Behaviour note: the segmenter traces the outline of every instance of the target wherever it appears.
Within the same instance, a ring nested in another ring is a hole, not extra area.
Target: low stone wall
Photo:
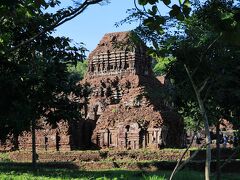
[[[116,161],[109,162],[111,161],[100,161],[98,162],[56,162],[38,163],[38,168],[45,168],[50,169],[48,168],[61,169],[79,170],[86,171],[95,171],[104,170],[117,169],[133,171],[157,171],[166,170],[171,171],[175,168],[176,162],[164,161],[139,162],[135,161],[121,162]],[[14,162],[0,162],[0,166],[4,166],[4,168],[10,167],[9,168],[9,169],[23,167],[21,168],[28,167],[30,170],[32,166],[31,162],[26,163]],[[232,161],[224,166],[221,172],[230,173],[232,172],[239,173],[240,161]],[[190,162],[186,164],[184,168],[188,170],[192,170],[204,172],[204,170],[205,162],[198,162],[194,161],[196,162]],[[211,170],[212,172],[216,172],[216,161],[215,161],[211,163]]]
[[[38,152],[38,162],[81,162],[112,161],[166,161],[177,161],[183,152],[183,150],[171,150],[168,149],[164,150],[152,151],[148,150],[144,151],[145,150],[139,151],[106,151],[108,150],[100,151],[80,151],[60,152]],[[31,152],[21,151],[10,152],[10,158],[12,161],[21,162],[30,162],[31,160]],[[187,153],[184,159],[188,158],[190,154],[190,153]]]
[[[38,152],[38,162],[80,162],[113,161],[177,161],[184,151],[183,149],[164,149],[162,150],[110,150],[88,151],[68,151],[64,152],[60,151],[59,152],[53,151],[54,152],[44,151]],[[21,162],[30,162],[32,157],[32,156],[30,151],[14,151],[9,153],[9,157],[12,161]],[[234,149],[221,149],[221,159],[224,160],[234,153]],[[193,160],[196,161],[201,161],[205,160],[205,150],[200,150]],[[191,150],[187,152],[183,160],[184,160],[191,156],[196,150]],[[216,149],[212,149],[212,159],[216,161]],[[231,159],[240,159],[240,153],[239,150]]]
[[[154,151],[146,150],[117,151],[113,150],[89,151],[81,151],[59,152],[38,152],[38,162],[39,166],[48,167],[59,168],[63,168],[87,170],[105,170],[115,168],[134,170],[152,171],[159,170],[172,170],[176,164],[176,162],[182,154],[184,150],[165,149],[163,150],[158,150]],[[9,153],[9,160],[13,161],[12,163],[17,165],[26,164],[30,164],[31,160],[31,152],[23,151],[17,151]],[[186,165],[185,168],[193,170],[204,171],[204,158],[205,151],[200,151],[198,156],[196,156],[194,160]],[[223,168],[223,172],[239,172],[240,162],[239,160],[233,160],[229,163]],[[223,157],[221,164],[225,162],[224,159],[233,153],[233,149],[222,149]],[[213,172],[217,171],[216,170],[215,150],[213,150],[213,160],[211,166]],[[183,160],[187,159],[194,151],[192,150],[187,153]],[[239,159],[239,153],[234,157]]]

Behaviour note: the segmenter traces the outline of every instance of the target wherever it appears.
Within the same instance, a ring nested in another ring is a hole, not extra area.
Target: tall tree
[[[130,16],[122,22],[128,22],[132,20],[141,19],[143,24],[136,30],[148,40],[152,41],[151,53],[155,52],[158,56],[164,53],[174,55],[177,61],[173,61],[169,74],[174,80],[176,86],[182,87],[177,90],[184,96],[179,96],[181,104],[185,98],[186,109],[194,107],[200,114],[204,122],[206,137],[207,153],[206,158],[205,179],[209,179],[210,173],[211,151],[210,147],[209,118],[215,116],[215,119],[220,118],[220,114],[223,116],[231,114],[237,115],[238,110],[233,104],[239,101],[238,90],[233,90],[229,85],[239,81],[236,74],[239,63],[237,59],[238,38],[234,39],[239,31],[239,8],[233,2],[221,1],[208,1],[203,6],[198,3],[190,18],[190,2],[187,0],[183,1],[179,1],[179,4],[174,4],[170,1],[146,0],[138,0],[139,6],[135,3],[136,8],[132,10]],[[165,4],[169,9],[168,15],[161,15],[160,3]],[[232,96],[219,96],[229,91]],[[233,101],[226,100],[230,97]]]
[[[68,64],[75,64],[84,58],[84,48],[80,46],[72,46],[69,38],[61,37],[53,37],[51,34],[55,28],[72,19],[79,15],[91,5],[103,2],[103,0],[88,0],[76,2],[74,6],[58,10],[54,13],[49,13],[49,9],[57,6],[62,2],[53,0],[46,1],[44,0],[16,0],[12,1],[4,0],[0,2],[0,69],[0,97],[0,121],[1,125],[0,130],[0,136],[3,141],[9,134],[13,134],[16,138],[22,131],[32,128],[33,160],[33,166],[35,167],[36,158],[35,135],[35,128],[36,120],[44,117],[48,123],[54,124],[61,119],[79,119],[80,115],[79,110],[82,105],[73,101],[69,97],[70,93],[75,93],[81,96],[81,90],[75,84],[70,81],[68,68]]]
[[[187,74],[183,70],[185,65],[188,69],[188,75],[191,75],[191,78],[199,92],[200,99],[201,99],[209,119],[209,124],[218,126],[220,118],[225,118],[229,120],[233,123],[237,123],[239,109],[236,105],[240,102],[239,89],[237,83],[239,80],[238,67],[239,69],[238,51],[239,45],[234,41],[226,36],[226,31],[231,36],[238,31],[238,27],[231,29],[229,21],[235,24],[239,23],[233,18],[225,21],[226,16],[232,17],[230,16],[235,12],[233,4],[224,2],[208,2],[202,7],[195,11],[192,16],[186,23],[186,36],[183,41],[176,46],[174,51],[178,60],[177,60],[169,74],[175,74],[174,77],[176,85],[180,85],[178,91],[179,92],[188,92],[188,98],[181,95],[182,105],[187,106],[183,109],[190,109],[189,105],[193,105],[197,106],[194,96],[191,96],[191,87],[187,81],[182,81]],[[228,28],[223,31],[216,22]],[[212,16],[215,16],[213,21]],[[222,19],[224,15],[224,21]],[[192,115],[188,112],[190,116]]]

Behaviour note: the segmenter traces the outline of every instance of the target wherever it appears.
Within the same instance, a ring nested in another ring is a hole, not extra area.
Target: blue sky
[[[115,23],[120,21],[127,16],[126,10],[134,7],[133,0],[111,0],[111,3],[103,6],[97,5],[92,5],[76,18],[64,24],[57,28],[55,34],[57,35],[64,36],[68,37],[78,43],[83,42],[88,50],[91,51],[95,48],[105,33],[122,31],[126,31],[134,29],[138,24],[138,22],[131,24],[126,24],[119,27],[115,27]]]

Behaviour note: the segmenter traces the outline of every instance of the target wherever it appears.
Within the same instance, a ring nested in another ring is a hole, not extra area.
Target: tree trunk
[[[219,121],[216,125],[216,131],[217,139],[216,143],[217,157],[217,170],[216,179],[219,180],[221,179],[221,175],[220,162],[220,154],[221,156],[220,152],[221,154],[220,150],[221,152],[220,145],[220,135],[219,133],[220,129],[219,125],[220,127],[220,123]]]
[[[35,170],[37,165],[37,161],[36,163],[37,159],[36,146],[36,136],[35,132],[36,126],[36,121],[34,117],[32,120],[32,166],[33,170]]]
[[[200,95],[201,94],[197,93],[198,94],[197,96],[200,109],[201,113],[202,117],[203,115],[204,120],[204,124],[206,139],[206,144],[207,144],[206,148],[206,152],[205,169],[205,180],[209,180],[210,179],[210,175],[211,159],[211,140],[209,128],[209,123],[208,118],[206,114],[206,109],[205,111],[204,105],[200,97]]]
[[[205,180],[210,180],[210,176],[211,158],[211,140],[209,128],[209,122],[204,105],[204,104],[200,95],[200,91],[199,90],[195,84],[191,75],[186,65],[184,65],[184,67],[186,71],[193,88],[196,96],[200,111],[200,113],[204,121],[204,126],[206,138],[206,152],[205,169]]]
[[[88,102],[87,97],[84,97],[84,107],[85,119],[87,117],[88,111]]]
[[[13,150],[16,151],[14,150],[19,150],[19,145],[18,136],[20,136],[16,133],[14,133],[13,136]]]

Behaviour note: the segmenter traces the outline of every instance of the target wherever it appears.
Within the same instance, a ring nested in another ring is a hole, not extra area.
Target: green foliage
[[[166,78],[169,79],[174,88],[174,92],[173,97],[176,107],[180,108],[180,112],[185,118],[185,122],[189,128],[192,128],[200,116],[194,91],[185,70],[184,66],[187,66],[190,71],[193,80],[197,87],[201,91],[200,95],[204,102],[211,123],[215,123],[219,118],[224,117],[237,124],[239,116],[239,110],[238,105],[240,101],[239,90],[239,63],[238,59],[239,55],[239,43],[240,41],[236,35],[240,32],[239,17],[239,7],[235,1],[206,1],[203,5],[199,4],[190,6],[190,1],[187,0],[171,5],[168,16],[164,16],[165,21],[159,22],[156,17],[162,17],[156,9],[158,6],[157,2],[152,6],[148,4],[145,8],[151,10],[142,10],[137,8],[136,12],[143,20],[142,26],[138,27],[136,32],[152,43],[149,53],[154,55],[160,57],[162,61],[158,61],[154,68],[155,73],[160,74],[165,69],[167,74]],[[167,66],[166,68],[163,57],[168,57],[170,56],[174,57],[175,61],[166,62]],[[169,1],[163,1],[166,6],[169,6]],[[144,5],[148,3],[146,0]],[[192,13],[190,8],[193,8]]]
[[[70,93],[74,94],[81,97],[86,95],[87,89],[81,86],[77,86],[70,77],[73,73],[68,71],[68,67],[84,59],[84,53],[85,49],[80,45],[71,45],[71,39],[64,37],[55,37],[50,33],[58,26],[80,14],[86,7],[92,4],[100,2],[102,0],[96,0],[89,2],[82,2],[86,5],[79,3],[74,6],[59,10],[54,13],[47,13],[60,4],[60,1],[28,0],[22,0],[20,1],[1,1],[0,4],[0,65],[0,124],[0,137],[3,142],[9,133],[18,136],[23,130],[29,130],[33,119],[45,119],[48,123],[55,125],[60,119],[69,120],[75,120],[81,118],[80,109],[84,105],[68,98]],[[83,67],[87,66],[83,63]]]
[[[158,2],[160,0],[138,0],[138,2],[139,4],[144,6],[144,5],[148,4],[148,3],[152,5]]]
[[[186,35],[173,48],[174,49],[173,53],[177,60],[170,69],[169,73],[169,77],[175,79],[175,85],[177,88],[177,92],[179,97],[178,106],[185,107],[184,110],[185,117],[192,119],[197,119],[196,115],[198,111],[197,104],[194,93],[183,66],[185,64],[190,69],[193,80],[199,89],[201,89],[201,97],[203,100],[211,123],[215,123],[222,117],[229,119],[234,123],[239,123],[237,119],[239,110],[236,104],[240,103],[239,88],[238,83],[240,75],[238,73],[239,62],[238,58],[239,56],[238,45],[234,42],[228,40],[223,36],[225,29],[221,28],[221,20],[218,21],[218,31],[216,28],[216,22],[212,22],[212,16],[208,11],[214,7],[217,12],[217,16],[226,12],[235,12],[235,7],[226,3],[210,2],[194,12],[192,16],[186,21],[185,31]],[[229,30],[228,33],[231,34],[233,30]]]
[[[191,5],[189,0],[180,1],[179,0],[177,5],[177,3],[173,4],[171,0],[164,0],[160,1],[156,0],[138,0],[139,5],[144,6],[143,9],[140,8],[136,6],[136,13],[133,13],[130,17],[134,17],[132,15],[139,16],[143,19],[143,23],[144,28],[148,28],[152,31],[156,31],[158,33],[162,34],[164,26],[168,18],[175,18],[178,20],[182,21],[187,17],[189,16],[191,9]],[[159,4],[160,4],[162,3],[170,9],[168,13],[168,16],[164,15],[164,16],[160,13],[162,9],[159,9]],[[127,17],[126,22],[128,19]],[[169,5],[172,4],[172,6]]]
[[[69,65],[68,67],[68,71],[71,75],[70,74],[70,78],[75,79],[77,81],[81,80],[83,79],[85,74],[87,71],[88,64],[87,60],[82,61],[84,62],[77,62],[76,66],[74,65]]]
[[[204,21],[206,21],[206,23],[211,24],[214,31],[222,34],[222,39],[226,42],[239,46],[240,41],[239,37],[235,35],[238,34],[240,30],[239,17],[240,13],[239,6],[236,5],[238,1],[206,1],[208,2],[204,4],[204,10],[205,16],[206,16],[210,17]]]
[[[169,64],[173,62],[175,59],[172,57],[157,57],[156,59],[156,63],[154,65],[153,70],[154,74],[158,76],[158,75],[162,75],[166,74],[169,70],[168,67],[169,69]]]
[[[184,122],[184,126],[186,130],[188,130],[195,131],[196,129],[197,123],[196,121],[200,118],[199,117],[197,118],[193,118],[192,114],[191,116],[184,116],[183,114]],[[198,126],[198,129],[197,130],[200,130],[204,127],[202,126]]]
[[[11,160],[8,153],[0,153],[0,162],[11,162]]]

